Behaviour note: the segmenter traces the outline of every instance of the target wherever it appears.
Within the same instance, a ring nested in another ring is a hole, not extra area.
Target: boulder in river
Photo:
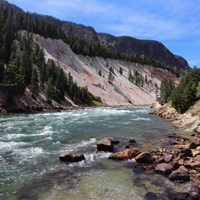
[[[119,143],[119,141],[111,139],[112,138],[105,138],[97,142],[97,150],[100,151],[104,151],[113,152],[114,150],[114,146],[112,146]]]
[[[66,151],[68,152],[64,152],[59,155],[60,160],[64,162],[78,162],[84,160],[85,160],[85,156],[83,154],[79,154],[74,152]]]
[[[132,149],[125,149],[115,153],[111,154],[109,158],[111,159],[120,160],[130,159],[135,158],[139,153],[140,155],[140,151],[139,150],[135,148],[130,148]]]
[[[172,181],[178,181],[185,182],[190,180],[190,177],[188,171],[184,166],[180,166],[177,170],[173,171],[169,176],[169,179]]]
[[[135,157],[136,162],[144,164],[151,164],[155,161],[154,160],[151,154],[147,152],[143,152],[141,153]]]

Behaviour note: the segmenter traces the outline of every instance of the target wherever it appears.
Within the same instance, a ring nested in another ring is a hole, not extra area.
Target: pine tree
[[[129,68],[128,80],[131,82],[133,82],[133,76],[131,70]]]
[[[5,63],[8,63],[11,53],[11,45],[13,41],[14,37],[14,33],[12,27],[13,27],[11,19],[11,16],[8,16],[4,27],[3,40],[3,52],[4,56],[3,56]]]
[[[109,69],[108,82],[111,83],[114,81],[113,68],[112,67],[110,68]]]
[[[123,75],[123,70],[121,66],[119,70],[120,75]]]
[[[63,100],[64,100],[64,92],[65,80],[65,76],[63,70],[60,68],[58,71],[57,77],[55,82],[55,86],[58,91],[58,97]]]
[[[34,92],[36,92],[38,88],[38,76],[37,71],[35,68],[32,70],[31,81],[31,90]]]
[[[54,78],[50,77],[49,76],[46,88],[47,96],[47,102],[50,103],[51,103],[51,102],[54,97],[55,91],[54,93],[53,79]]]
[[[102,77],[102,73],[100,69],[98,73],[100,77],[101,75]]]
[[[199,81],[197,88],[196,95],[199,100],[200,98],[200,83]]]
[[[168,79],[165,79],[161,81],[160,94],[160,102],[163,103],[167,103],[171,98],[171,94],[174,89],[175,89],[174,82],[172,80]]]

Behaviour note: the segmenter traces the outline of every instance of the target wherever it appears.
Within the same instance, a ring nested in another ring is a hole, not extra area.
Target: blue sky
[[[189,62],[190,66],[200,66],[200,4],[199,0],[108,0],[36,0],[32,1],[28,0],[7,0],[10,2],[15,4],[23,9],[23,10],[43,14],[51,15],[62,20],[71,21],[94,27],[97,32],[106,32],[117,36],[126,35],[132,36],[141,39],[146,39],[157,40],[161,42],[171,51],[176,54],[184,57]]]

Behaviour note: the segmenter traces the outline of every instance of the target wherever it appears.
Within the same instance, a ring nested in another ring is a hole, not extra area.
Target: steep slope
[[[116,37],[112,35],[104,33],[98,33],[91,27],[85,26],[83,25],[70,22],[63,22],[62,25],[62,29],[65,33],[67,35],[73,35],[77,37],[86,39],[87,40],[95,42],[99,42],[106,47],[112,48],[115,52],[118,52],[128,54],[134,54],[143,55],[145,56],[164,63],[168,65],[173,66],[179,67],[183,69],[188,69],[189,67],[187,61],[183,58],[179,56],[177,56],[172,53],[161,43],[157,41],[147,40],[140,40],[132,37],[124,36],[120,37]]]
[[[49,38],[47,39],[38,35],[33,34],[33,38],[35,42],[37,42],[44,51],[46,59],[52,59],[58,63],[63,68],[65,73],[71,73],[74,79],[79,85],[83,86],[87,86],[89,91],[96,96],[100,96],[103,102],[107,105],[128,105],[132,104],[136,105],[151,104],[156,98],[156,92],[155,83],[159,86],[161,79],[168,77],[176,81],[176,77],[171,73],[167,71],[149,66],[143,66],[136,63],[126,62],[118,60],[112,59],[105,59],[98,57],[93,58],[86,56],[77,55],[70,49],[69,45],[65,44],[62,40],[53,40]],[[150,85],[138,86],[128,80],[129,71],[136,69],[145,77],[146,75],[150,83]],[[111,83],[108,82],[109,70],[112,67],[114,71],[114,81]],[[118,72],[121,67],[123,70],[123,76]],[[101,70],[102,76],[97,73]]]

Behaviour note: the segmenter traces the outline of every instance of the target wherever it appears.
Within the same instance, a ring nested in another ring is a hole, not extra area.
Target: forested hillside
[[[63,22],[52,17],[40,15],[33,13],[27,13],[14,5],[10,4],[4,0],[0,0],[0,90],[0,104],[5,110],[9,110],[10,106],[14,105],[13,111],[21,112],[25,106],[26,110],[39,110],[57,108],[62,108],[73,105],[103,105],[102,103],[109,105],[113,105],[148,104],[152,102],[157,94],[160,81],[166,76],[175,81],[177,76],[183,73],[184,69],[178,66],[168,65],[152,58],[135,53],[118,51],[104,44],[98,40],[89,40],[85,37],[80,37],[75,34],[66,33],[66,28],[63,27]]]
[[[164,79],[161,83],[161,91],[160,102],[162,103],[166,103],[171,101],[172,105],[179,113],[183,113],[185,112],[200,99],[200,69],[198,68],[193,68],[193,69],[187,72],[181,77],[179,85],[176,88],[171,80]]]

